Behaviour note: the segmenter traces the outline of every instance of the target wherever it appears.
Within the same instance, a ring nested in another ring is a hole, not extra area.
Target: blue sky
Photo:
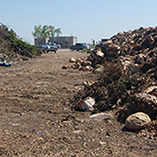
[[[29,43],[34,44],[34,40],[32,34],[35,25],[51,25],[56,27],[54,28],[61,28],[62,32],[61,36],[68,36],[72,35],[77,37],[79,42],[87,42],[91,43],[93,39],[97,41],[101,40],[103,38],[109,38],[118,33],[119,32],[137,29],[141,27],[148,27],[153,26],[153,27],[157,26],[157,0],[94,0],[33,0],[0,0],[0,21],[8,27],[13,29],[19,36]]]

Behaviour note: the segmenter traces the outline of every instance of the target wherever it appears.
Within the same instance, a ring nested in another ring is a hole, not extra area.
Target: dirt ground
[[[136,157],[149,156],[153,157],[157,156],[157,138],[152,138],[151,134],[147,134],[147,130],[143,130],[138,133],[123,131],[124,125],[117,122],[116,117],[113,111],[106,113],[103,118],[90,118],[91,112],[83,112],[71,110],[67,102],[82,86],[83,81],[90,81],[95,80],[95,75],[90,72],[86,72],[69,69],[62,69],[62,65],[71,65],[73,64],[68,62],[70,57],[78,58],[87,56],[88,54],[81,52],[66,50],[68,49],[61,49],[56,54],[52,52],[47,54],[43,54],[39,57],[30,59],[27,61],[20,61],[16,62],[10,67],[1,66],[0,69],[0,147],[0,156],[20,156],[24,157],[31,156],[41,157],[46,156],[50,157],[52,156],[83,157],[116,156],[122,157],[120,156]]]

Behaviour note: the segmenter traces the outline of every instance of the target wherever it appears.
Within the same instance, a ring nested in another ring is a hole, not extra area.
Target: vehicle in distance
[[[89,46],[85,43],[76,43],[76,44],[71,46],[70,49],[71,51],[76,50],[78,51],[83,49],[87,49],[88,47]]]
[[[58,49],[59,48],[55,45],[36,45],[38,46],[34,46],[39,49],[45,53],[49,53],[47,52],[52,51],[56,53]]]

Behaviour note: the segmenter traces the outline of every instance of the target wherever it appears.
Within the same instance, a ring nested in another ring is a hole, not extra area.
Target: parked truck
[[[51,51],[55,52],[56,53],[58,49],[58,47],[59,46],[50,44],[46,44],[44,45],[40,45],[34,46],[37,48],[41,50],[42,52],[47,53]]]
[[[77,50],[77,51],[85,49],[90,49],[89,45],[85,43],[76,43],[76,44],[71,46],[70,49],[72,51]]]

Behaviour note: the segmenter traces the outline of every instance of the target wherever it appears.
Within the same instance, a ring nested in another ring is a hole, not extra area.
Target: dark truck
[[[76,50],[78,51],[83,49],[87,49],[88,47],[86,43],[76,43],[76,44],[71,46],[70,49],[71,51]]]

